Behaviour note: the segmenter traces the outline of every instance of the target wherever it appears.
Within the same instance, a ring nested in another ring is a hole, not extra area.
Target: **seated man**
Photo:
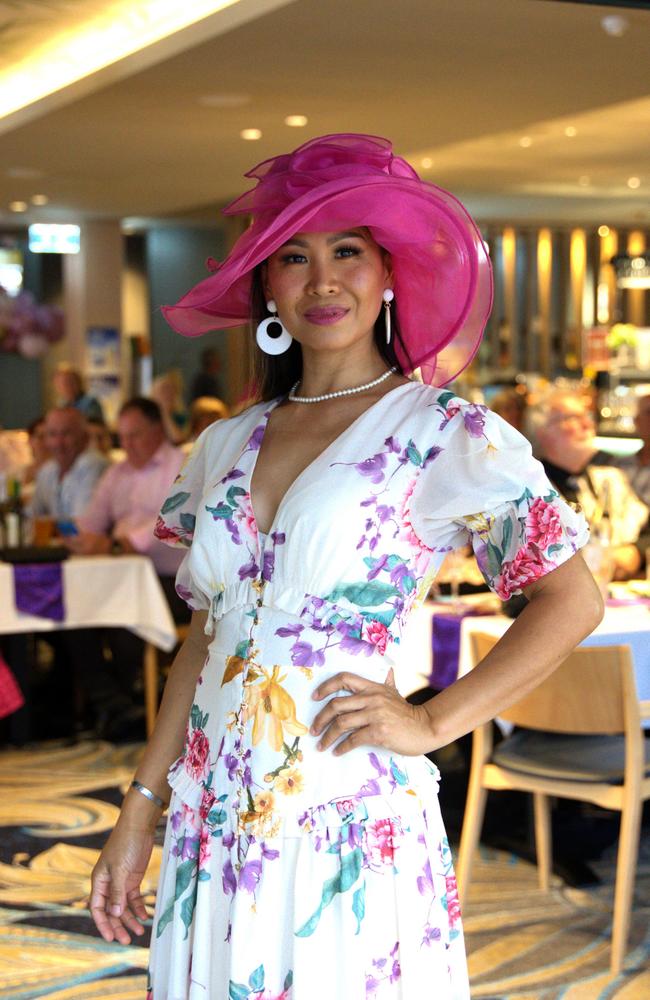
[[[50,410],[45,419],[45,432],[46,442],[51,458],[40,467],[36,476],[31,508],[32,516],[49,515],[61,520],[75,520],[90,502],[94,488],[109,464],[104,456],[89,447],[89,438],[84,415],[72,406]]]
[[[526,414],[526,432],[532,444],[534,453],[542,462],[548,478],[565,499],[579,504],[595,534],[607,532],[616,579],[627,579],[639,574],[644,562],[646,548],[650,543],[649,508],[635,495],[621,469],[605,465],[595,446],[595,425],[587,404],[578,396],[565,390],[553,390],[528,408]]]
[[[110,467],[99,484],[87,509],[77,520],[79,535],[66,541],[73,552],[84,555],[134,553],[146,555],[152,559],[176,622],[188,622],[192,613],[174,591],[175,575],[183,555],[153,538],[153,529],[162,503],[184,460],[184,453],[166,440],[159,406],[150,399],[137,397],[125,402],[118,415],[118,436],[127,458]],[[143,697],[136,690],[142,665],[143,641],[127,630],[111,629],[106,634],[112,657],[110,677],[103,673],[101,701],[113,706],[102,733],[109,738],[119,738],[129,703],[139,705]]]

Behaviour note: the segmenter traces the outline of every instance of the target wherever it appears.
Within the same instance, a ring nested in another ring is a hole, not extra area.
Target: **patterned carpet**
[[[70,747],[52,744],[28,751],[10,751],[0,754],[0,1000],[101,1000],[144,1000],[147,951],[140,943],[126,948],[104,943],[96,934],[85,907],[89,876],[100,846],[117,815],[117,806],[136,765],[138,747],[116,747],[100,742],[86,742]],[[613,878],[613,849],[595,866],[603,882],[590,890],[569,889],[556,879],[549,895],[537,890],[535,868],[510,855],[486,849],[477,863],[465,923],[467,934],[473,997],[488,1000],[648,1000],[650,993],[650,837],[645,830],[637,880],[631,943],[624,974],[612,981],[607,972]],[[161,854],[157,846],[147,878],[148,902],[152,903]],[[423,1000],[433,995],[424,988]]]

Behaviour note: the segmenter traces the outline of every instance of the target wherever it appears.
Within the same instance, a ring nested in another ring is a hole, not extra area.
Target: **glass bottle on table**
[[[19,548],[25,544],[25,521],[24,508],[21,493],[21,485],[19,479],[11,479],[9,486],[9,494],[4,506],[4,541],[7,548]]]

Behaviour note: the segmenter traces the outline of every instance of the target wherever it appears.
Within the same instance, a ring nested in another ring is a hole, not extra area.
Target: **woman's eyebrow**
[[[336,233],[327,240],[328,244],[332,244],[343,239],[358,238],[365,241],[366,237],[361,230],[353,230]],[[280,249],[292,245],[304,248],[308,248],[309,243],[297,237],[292,237],[284,243]]]

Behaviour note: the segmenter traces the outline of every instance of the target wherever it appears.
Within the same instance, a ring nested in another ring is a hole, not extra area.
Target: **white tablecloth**
[[[99,627],[123,627],[167,652],[176,645],[176,630],[167,600],[152,563],[147,556],[114,556],[71,557],[62,563],[66,617],[63,623],[18,612],[15,605],[13,574],[13,566],[7,563],[0,563],[0,634],[48,631],[60,629]]]
[[[630,605],[619,607],[607,607],[603,620],[594,632],[581,645],[628,644],[631,648],[634,662],[638,693],[640,700],[650,700],[650,608],[646,605]],[[400,692],[405,696],[427,686],[432,667],[432,614],[450,609],[427,603],[413,612],[397,654],[396,680]],[[468,672],[472,667],[471,644],[470,637],[473,632],[483,632],[500,637],[512,625],[512,620],[502,615],[476,616],[465,617],[462,622],[459,655],[459,677]]]

